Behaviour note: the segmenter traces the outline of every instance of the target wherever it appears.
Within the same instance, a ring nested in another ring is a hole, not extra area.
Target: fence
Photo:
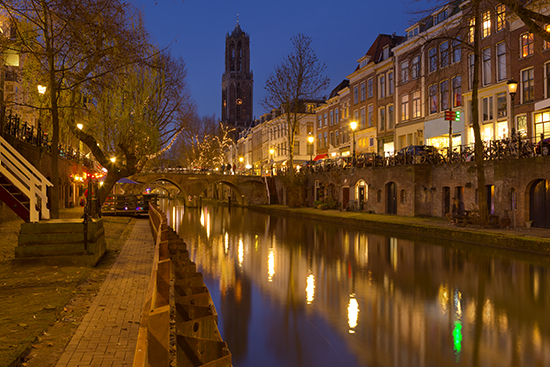
[[[217,324],[217,315],[210,294],[203,281],[202,274],[196,272],[196,264],[190,261],[186,245],[176,233],[168,227],[165,215],[157,209],[155,205],[150,204],[149,217],[155,242],[153,267],[140,326],[133,367],[163,367],[171,365],[175,357],[176,366],[231,367],[231,355],[226,343],[221,338]],[[172,321],[177,323],[174,331],[170,326]]]

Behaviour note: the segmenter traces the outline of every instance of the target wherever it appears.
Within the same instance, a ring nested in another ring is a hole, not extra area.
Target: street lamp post
[[[515,131],[515,126],[514,105],[514,99],[517,91],[518,83],[518,82],[513,79],[511,79],[507,81],[508,89],[510,95],[511,101],[511,113],[509,127],[509,131]]]
[[[350,127],[352,131],[353,143],[353,165],[357,164],[356,163],[356,159],[355,142],[355,131],[357,127],[357,122],[355,121],[351,121],[350,123]]]
[[[314,138],[312,134],[310,132],[307,139],[310,146],[310,162],[312,162],[313,148]]]
[[[271,159],[270,166],[270,172],[273,177],[274,174],[274,161],[273,157],[275,152],[274,148],[270,148],[269,152],[270,154]]]

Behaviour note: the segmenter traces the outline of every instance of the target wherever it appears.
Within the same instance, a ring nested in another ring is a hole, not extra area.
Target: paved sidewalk
[[[89,310],[55,367],[109,366],[132,366],[139,328],[139,324],[151,273],[154,243],[148,219],[138,219],[130,235],[92,304]]]

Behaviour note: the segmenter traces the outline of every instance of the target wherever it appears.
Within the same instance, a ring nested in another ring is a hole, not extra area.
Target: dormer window
[[[368,60],[364,59],[360,61],[360,68],[362,68],[366,66],[367,65],[367,61]]]
[[[419,34],[419,28],[418,26],[414,28],[413,29],[408,31],[407,36],[409,38],[411,38]]]
[[[433,24],[434,26],[442,22],[447,19],[448,15],[448,9],[446,9],[433,16]]]

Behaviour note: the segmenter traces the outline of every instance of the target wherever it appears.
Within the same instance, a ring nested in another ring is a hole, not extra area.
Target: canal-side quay
[[[359,227],[363,229],[382,234],[394,234],[408,237],[412,239],[422,237],[423,239],[430,238],[435,244],[460,243],[477,247],[480,252],[485,248],[492,250],[496,249],[517,251],[527,253],[546,255],[550,255],[550,229],[517,227],[513,228],[505,228],[475,225],[457,226],[444,218],[434,217],[406,217],[402,216],[333,210],[322,210],[310,207],[298,208],[291,208],[281,205],[256,205],[249,208],[270,214],[274,214],[297,217]]]
[[[136,220],[118,217],[109,219],[106,229],[108,252],[96,268],[19,265],[12,263],[14,249],[17,244],[17,231],[22,221],[14,218],[0,222],[0,264],[3,270],[0,275],[0,287],[2,291],[0,321],[1,332],[0,337],[0,366],[9,366],[23,354],[29,355],[26,366],[55,366],[63,351],[67,351],[67,344],[86,316],[92,312],[92,304],[103,286],[110,287],[104,280],[113,269],[113,265],[126,246]],[[533,254],[550,255],[550,230],[537,228],[485,228],[469,225],[464,228],[458,227],[441,218],[427,217],[409,217],[309,208],[290,208],[280,205],[251,206],[250,209],[280,215],[307,218],[322,222],[329,222],[354,226],[385,234],[393,234],[410,238],[432,238],[435,243],[446,245],[453,241],[453,246],[466,246],[473,251],[517,250],[512,255],[518,257]],[[151,262],[152,251],[130,253],[127,264],[138,262]],[[139,319],[125,320],[128,325],[116,325],[126,332],[137,332],[135,326],[132,330],[128,327],[138,325]],[[132,298],[143,297],[137,291],[123,296]],[[548,263],[549,256],[537,256],[537,261]],[[120,311],[118,306],[113,310],[107,310],[108,306],[100,306],[106,311]],[[116,293],[116,289],[106,289],[102,291]]]

